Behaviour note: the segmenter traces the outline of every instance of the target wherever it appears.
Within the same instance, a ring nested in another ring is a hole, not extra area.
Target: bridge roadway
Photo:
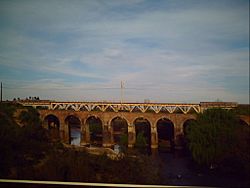
[[[173,125],[173,138],[166,141],[173,142],[177,146],[181,145],[182,140],[184,133],[185,124],[190,120],[196,120],[197,114],[202,112],[208,108],[216,108],[218,107],[226,109],[231,109],[237,107],[238,104],[233,102],[203,102],[195,104],[175,103],[122,103],[100,102],[66,102],[44,101],[20,101],[18,102],[25,106],[31,106],[38,109],[45,128],[49,128],[51,123],[48,117],[54,117],[55,121],[53,123],[58,129],[60,137],[65,143],[70,143],[70,124],[67,119],[72,116],[77,118],[79,120],[81,129],[81,145],[85,145],[90,143],[90,134],[88,121],[92,116],[100,120],[102,128],[102,145],[105,147],[110,147],[115,144],[115,138],[114,140],[115,131],[112,123],[114,119],[119,118],[125,121],[127,125],[128,143],[128,147],[133,147],[136,141],[137,130],[135,124],[140,118],[149,123],[150,141],[151,148],[157,148],[159,143],[158,134],[159,136],[158,126],[160,121],[163,120],[169,125]]]

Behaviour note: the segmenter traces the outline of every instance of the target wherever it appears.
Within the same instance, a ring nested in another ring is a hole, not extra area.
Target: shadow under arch
[[[156,124],[157,125],[158,141],[158,149],[160,150],[173,149],[175,145],[174,142],[175,137],[174,132],[174,124],[170,119],[166,118],[162,118],[158,120]]]
[[[138,148],[148,148],[146,149],[151,150],[151,128],[150,121],[143,117],[139,117],[135,119],[133,123],[135,127],[136,135],[136,140],[135,147]]]
[[[67,126],[69,135],[69,144],[74,145],[80,146],[81,138],[81,122],[79,118],[77,116],[73,115],[70,115],[65,118],[65,122]]]
[[[122,145],[127,147],[128,145],[128,124],[126,119],[119,116],[112,118],[110,125],[111,124],[112,129],[113,133],[113,143],[116,144]]]
[[[52,114],[50,114],[46,116],[45,117],[43,121],[43,126],[47,129],[48,129],[49,132],[49,136],[52,141],[55,141],[60,140],[60,122],[58,117]]]
[[[88,126],[90,137],[90,145],[101,147],[103,142],[103,129],[102,122],[100,118],[95,116],[89,116],[86,120],[86,126]]]

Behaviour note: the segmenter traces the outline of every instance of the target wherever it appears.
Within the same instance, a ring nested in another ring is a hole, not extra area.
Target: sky
[[[38,96],[42,99],[47,99],[61,101],[120,101],[122,96],[124,102],[143,102],[146,98],[152,102],[174,103],[198,103],[202,101],[232,101],[240,103],[249,103],[249,0],[184,0],[74,0],[70,1],[58,0],[0,0],[0,80],[3,84],[3,99],[24,98],[31,96]],[[123,89],[121,94],[121,81],[123,81]]]

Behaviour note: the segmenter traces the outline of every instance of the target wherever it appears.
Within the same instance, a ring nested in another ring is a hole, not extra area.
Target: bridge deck
[[[202,112],[202,109],[219,107],[229,109],[237,107],[237,103],[231,102],[212,102],[190,103],[135,103],[103,102],[84,102],[86,101],[80,102],[81,101],[75,102],[68,102],[64,101],[60,102],[54,101],[19,101],[19,103],[25,106],[41,107],[45,107],[52,110],[63,110],[86,111],[92,111],[99,110],[103,112],[110,110],[115,112],[122,111],[132,112],[139,111],[143,113],[150,111],[157,113],[162,112],[174,113],[179,111],[185,114],[191,111],[198,113]]]

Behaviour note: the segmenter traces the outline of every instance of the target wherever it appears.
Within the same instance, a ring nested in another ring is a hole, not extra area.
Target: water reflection
[[[81,136],[81,132],[79,128],[71,128],[71,136],[70,134],[71,140],[71,145],[73,145],[80,146]]]

